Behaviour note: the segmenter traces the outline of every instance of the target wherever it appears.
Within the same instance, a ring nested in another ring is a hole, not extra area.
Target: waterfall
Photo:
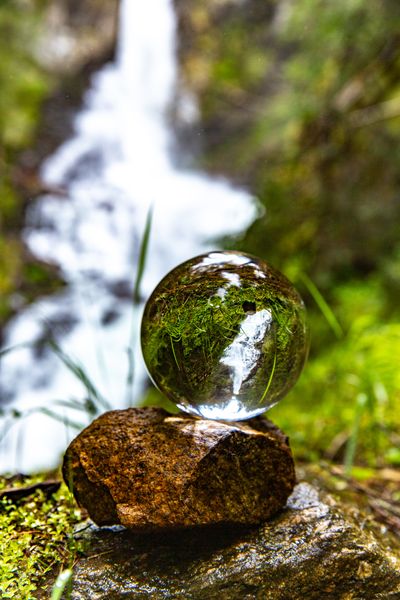
[[[45,343],[50,329],[65,354],[81,364],[114,409],[126,406],[127,351],[134,331],[138,332],[141,308],[134,310],[130,299],[137,264],[141,238],[149,209],[153,206],[153,220],[147,262],[142,285],[143,296],[147,297],[162,276],[180,262],[215,247],[219,238],[242,231],[255,217],[255,204],[246,191],[233,188],[228,182],[176,167],[172,158],[173,136],[167,125],[167,112],[176,91],[175,16],[171,0],[147,0],[141,3],[123,0],[120,13],[120,29],[116,60],[97,73],[85,98],[84,107],[75,119],[75,133],[43,164],[42,177],[47,186],[64,190],[64,195],[44,195],[34,202],[27,215],[24,240],[35,256],[59,267],[67,285],[58,293],[39,300],[23,310],[7,327],[5,347],[21,346],[4,355],[1,362],[1,397],[4,410],[14,409],[25,415],[11,425],[7,418],[2,418],[2,438],[0,448],[0,471],[29,472],[56,466],[67,444],[75,433],[66,421],[83,421],[79,412],[60,406],[59,401],[84,398],[83,385]],[[136,335],[134,395],[139,402],[146,378]],[[61,422],[35,410],[43,406],[60,415]]]

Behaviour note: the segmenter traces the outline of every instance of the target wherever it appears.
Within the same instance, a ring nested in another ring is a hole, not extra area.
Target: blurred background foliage
[[[198,166],[249,188],[260,204],[259,217],[240,239],[224,241],[226,245],[262,256],[283,271],[298,286],[308,305],[312,342],[309,362],[296,388],[269,415],[290,435],[297,456],[314,460],[322,457],[367,466],[400,465],[400,324],[399,320],[400,266],[400,3],[396,0],[312,0],[281,1],[175,0],[179,21],[179,57],[183,87],[195,96],[199,113],[197,123],[185,123],[178,113],[176,128],[183,141],[202,139],[196,150]],[[45,291],[52,282],[43,266],[28,260],[19,236],[27,201],[26,174],[20,171],[20,153],[28,147],[37,147],[36,131],[43,103],[54,87],[54,76],[41,66],[33,51],[36,39],[43,35],[42,16],[48,4],[45,0],[3,0],[0,6],[0,325],[14,312],[16,291],[28,294]],[[149,390],[146,403],[162,403],[155,390]]]
[[[307,303],[311,328],[311,354],[305,372],[290,396],[268,414],[289,433],[298,456],[327,458],[370,465],[400,465],[400,379],[399,372],[400,344],[399,304],[400,283],[400,4],[393,0],[337,0],[302,0],[279,2],[212,2],[208,5],[194,0],[181,7],[181,60],[184,82],[198,96],[203,143],[199,161],[210,171],[226,175],[249,188],[260,201],[260,217],[234,246],[265,258],[283,270],[299,288]]]
[[[49,76],[39,65],[33,54],[33,40],[40,34],[40,20],[45,4],[43,0],[2,0],[0,7],[0,325],[12,313],[16,290],[25,285],[30,279],[41,278],[42,270],[39,265],[33,265],[27,256],[20,238],[20,232],[25,204],[25,200],[21,185],[21,174],[18,167],[18,154],[33,142],[38,121],[41,103],[49,90],[50,82]]]

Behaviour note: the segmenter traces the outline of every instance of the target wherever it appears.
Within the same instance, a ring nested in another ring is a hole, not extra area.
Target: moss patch
[[[26,498],[14,502],[7,498],[0,499],[0,586],[2,599],[19,598],[29,600],[37,598],[37,592],[43,579],[51,570],[64,568],[72,565],[76,557],[82,550],[82,545],[73,538],[73,528],[82,518],[81,512],[77,509],[65,484],[53,495],[47,498],[43,490],[38,490]],[[11,485],[21,487],[45,480],[45,476],[15,480],[0,479],[0,490]]]

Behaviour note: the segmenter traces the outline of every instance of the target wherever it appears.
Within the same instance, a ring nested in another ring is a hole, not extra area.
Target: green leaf
[[[53,587],[51,596],[51,600],[61,600],[63,592],[66,588],[72,581],[72,573],[73,575],[72,569],[66,569],[59,574],[55,583]]]
[[[344,336],[343,330],[335,315],[330,307],[324,298],[321,293],[313,282],[305,273],[301,273],[300,277],[307,288],[324,317],[334,333],[339,340]]]
[[[135,283],[134,287],[133,300],[136,305],[140,302],[140,289],[146,263],[149,242],[152,223],[153,211],[153,206],[151,206],[148,211],[146,219],[145,227],[142,238],[140,248],[138,264]]]
[[[69,370],[79,379],[86,389],[91,400],[106,410],[111,410],[111,405],[99,392],[82,366],[81,366],[69,356],[65,354],[55,341],[56,340],[52,340],[48,343],[55,353]]]

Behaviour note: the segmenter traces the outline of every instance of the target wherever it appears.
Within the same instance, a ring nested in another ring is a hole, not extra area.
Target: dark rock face
[[[65,455],[63,473],[79,504],[87,509],[91,518],[99,525],[121,524],[137,531],[151,531],[223,523],[248,525],[262,522],[282,508],[294,487],[295,475],[292,455],[285,436],[271,423],[261,418],[241,423],[228,423],[199,419],[183,414],[174,416],[161,409],[143,408],[107,412],[96,420],[71,443]]]
[[[49,70],[53,71],[58,75],[75,75],[84,67],[93,62],[97,62],[109,54],[115,43],[117,27],[119,0],[110,0],[103,2],[96,0],[53,0],[45,12],[46,27],[44,31],[40,46],[37,51],[39,60]]]
[[[82,103],[82,98],[88,87],[91,76],[107,62],[113,59],[116,45],[118,22],[119,0],[84,0],[80,2],[73,0],[55,0],[49,4],[44,16],[43,32],[40,38],[40,44],[36,51],[37,59],[42,68],[51,73],[54,84],[52,92],[43,104],[33,150],[26,150],[20,158],[21,168],[36,172],[39,168],[41,161],[54,151],[66,139],[73,134],[73,124],[75,115]],[[34,195],[35,190],[27,190],[30,196]],[[39,189],[36,193],[43,191]]]
[[[140,537],[126,530],[92,528],[86,533],[88,544],[88,556],[78,561],[74,569],[72,600],[95,599],[117,600],[125,598],[137,598],[197,600],[239,600],[256,598],[270,600],[312,600],[331,599],[354,600],[380,599],[384,600],[400,598],[400,561],[369,533],[363,530],[361,516],[358,521],[344,515],[339,507],[329,498],[321,499],[316,489],[302,482],[295,489],[287,504],[287,508],[272,520],[258,527],[249,529],[214,526]]]

